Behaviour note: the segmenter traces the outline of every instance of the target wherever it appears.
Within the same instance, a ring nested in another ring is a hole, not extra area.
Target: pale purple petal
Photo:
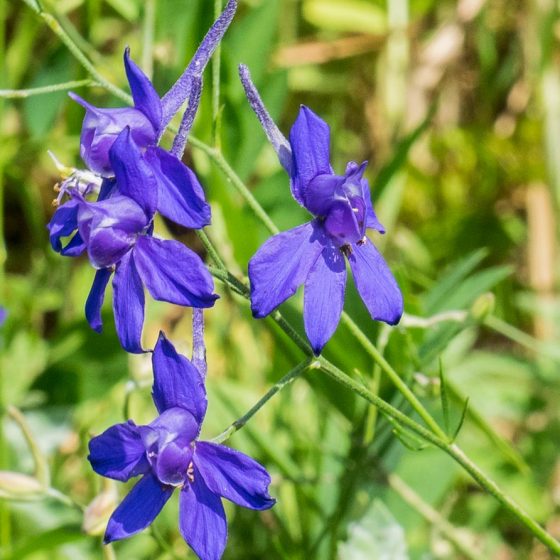
[[[227,524],[224,509],[220,497],[209,490],[199,472],[195,466],[194,473],[194,479],[190,484],[186,484],[180,493],[179,510],[179,527],[181,534],[187,543],[202,560],[220,560],[223,554],[227,540]]]
[[[163,110],[162,130],[166,127],[185,101],[190,97],[192,89],[192,78],[201,76],[213,53],[229,26],[235,14],[237,6],[236,0],[229,0],[221,15],[219,16],[204,38],[191,61],[181,76],[171,88],[163,97],[161,101]]]
[[[314,352],[318,355],[337,328],[343,308],[346,282],[346,266],[344,257],[339,249],[332,247],[326,247],[312,268],[305,283],[304,292],[304,320],[305,330]]]
[[[135,63],[130,58],[130,51],[127,46],[124,53],[124,61],[125,69],[134,102],[135,108],[142,112],[150,121],[157,135],[159,135],[162,118],[162,110],[160,98],[149,79]]]
[[[346,244],[356,243],[363,238],[365,227],[362,221],[362,226],[358,223],[356,210],[348,200],[337,200],[332,204],[327,217],[324,223],[325,230],[334,241],[340,246]]]
[[[142,353],[141,337],[144,318],[144,291],[131,251],[121,261],[117,267],[113,281],[113,308],[117,333],[122,346],[127,351],[133,353]]]
[[[85,313],[87,321],[93,330],[99,333],[102,329],[101,308],[103,303],[105,291],[112,272],[110,268],[104,268],[96,271],[95,277],[85,305]]]
[[[342,189],[345,179],[344,177],[331,174],[323,174],[317,176],[310,181],[305,191],[305,208],[313,214],[317,216],[326,217],[334,202],[344,196]]]
[[[267,493],[271,480],[269,475],[265,468],[253,459],[240,452],[222,445],[206,442],[197,442],[194,454],[194,462],[203,477],[206,484],[211,491],[241,506],[256,510],[270,509],[276,501]]]
[[[119,192],[137,202],[144,210],[148,218],[152,217],[157,207],[157,183],[153,171],[150,166],[144,159],[136,143],[131,139],[131,129],[127,127],[119,134],[110,151],[110,158],[116,179]]]
[[[152,396],[157,409],[160,414],[166,410],[175,407],[180,407],[190,412],[201,425],[206,412],[207,404],[206,392],[203,380],[199,372],[186,357],[178,353],[162,332],[160,332],[159,338],[154,350],[152,358],[154,377]]]
[[[353,246],[349,260],[357,289],[372,318],[393,325],[398,323],[403,313],[403,297],[395,279],[383,258],[368,238],[364,244]]]
[[[83,122],[80,143],[80,154],[87,167],[96,173],[104,177],[111,177],[113,172],[109,156],[109,151],[117,137],[125,127],[130,127],[133,139],[137,145],[143,147],[154,144],[157,140],[157,136],[152,125],[146,116],[140,111],[134,108],[114,108],[102,109],[91,105],[74,93],[69,93],[70,97],[86,109],[86,114]]]
[[[154,470],[157,477],[161,483],[174,486],[182,485],[186,481],[188,469],[192,456],[192,452],[190,448],[182,444],[178,444],[174,442],[170,442],[161,449],[158,455]]]
[[[186,306],[201,307],[212,307],[218,296],[213,293],[213,281],[211,276],[199,256],[179,242],[172,240],[162,240],[148,236],[141,236],[138,240],[134,249],[135,261],[142,279],[148,290],[154,299]]]
[[[293,160],[292,153],[292,149],[289,142],[281,132],[270,116],[258,92],[251,79],[251,75],[247,66],[239,64],[239,74],[247,98],[261,125],[269,141],[272,145],[278,157],[281,164],[291,177],[292,175]],[[303,200],[299,197],[299,193],[294,193],[297,202],[303,205]]]
[[[146,427],[139,428],[141,429],[148,428],[148,432],[142,434],[146,447],[156,444],[158,449],[171,442],[180,440],[187,447],[198,435],[200,426],[196,418],[187,410],[179,407],[175,407],[166,410],[162,413]]]
[[[161,148],[157,147],[146,150],[145,156],[146,160],[154,170],[157,181],[158,194],[157,209],[160,213],[174,222],[188,228],[199,229],[210,224],[211,212],[210,207],[205,198],[204,192],[194,172],[185,165],[178,159]]]
[[[154,475],[148,473],[135,485],[111,516],[104,537],[104,543],[108,543],[129,537],[141,531],[150,525],[160,512],[172,494],[174,487],[162,485]]]
[[[297,118],[290,132],[289,138],[293,155],[293,165],[291,177],[292,194],[296,200],[306,200],[306,190],[312,179],[319,175],[333,173],[330,163],[330,130],[328,124],[307,107],[302,105]]]
[[[298,287],[304,283],[310,270],[323,248],[324,239],[322,229],[316,222],[310,222],[276,235],[264,243],[250,261],[248,271],[251,284],[251,308],[254,316],[258,318],[264,317],[270,313],[283,302],[297,291]]]
[[[146,473],[149,469],[149,464],[146,457],[145,448],[136,425],[130,420],[125,423],[114,425],[98,436],[91,439],[89,443],[89,453],[88,458],[94,471],[102,476],[121,481],[126,481],[135,476]]]

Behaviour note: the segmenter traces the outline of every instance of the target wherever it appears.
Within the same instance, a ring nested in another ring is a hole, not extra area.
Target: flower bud
[[[482,323],[494,310],[495,306],[495,297],[493,293],[488,292],[479,296],[474,302],[471,306],[469,313],[471,317],[474,321]]]
[[[31,500],[40,499],[44,494],[44,488],[36,478],[25,474],[11,471],[0,471],[0,498],[16,500]]]
[[[108,487],[92,500],[85,510],[82,525],[82,529],[86,534],[94,536],[100,535],[104,532],[111,514],[115,510],[117,503],[117,494],[115,486],[111,483]]]

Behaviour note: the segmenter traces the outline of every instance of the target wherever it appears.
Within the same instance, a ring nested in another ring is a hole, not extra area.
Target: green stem
[[[37,95],[47,94],[58,91],[63,91],[83,87],[98,85],[100,85],[90,79],[83,79],[85,80],[67,81],[69,82],[34,88],[10,90],[12,89],[0,89],[0,98],[6,98],[10,99],[19,98],[25,98]]]
[[[232,435],[243,427],[272,397],[294,381],[294,380],[302,375],[307,369],[317,367],[314,363],[310,363],[308,359],[299,364],[272,386],[269,390],[249,411],[234,422],[224,431],[212,440],[215,443],[221,443],[229,439]]]
[[[145,0],[144,5],[143,34],[142,66],[143,70],[150,79],[153,77],[153,49],[154,35],[155,13],[155,0]]]
[[[219,121],[220,97],[220,81],[221,59],[221,43],[216,48],[212,58],[212,105],[213,127],[213,146],[220,146]],[[214,12],[215,20],[217,20],[222,11],[222,0],[214,0]]]
[[[340,384],[346,387],[376,407],[384,414],[393,419],[425,440],[441,449],[463,467],[480,486],[493,496],[513,515],[538,539],[555,553],[560,555],[560,543],[555,539],[533,519],[528,513],[509,497],[486,475],[472,462],[456,444],[450,444],[447,440],[442,439],[402,413],[355,381],[335,366],[320,356],[321,368],[325,373]]]

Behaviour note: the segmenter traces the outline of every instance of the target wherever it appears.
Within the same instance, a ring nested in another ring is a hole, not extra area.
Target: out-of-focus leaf
[[[342,2],[335,0],[305,0],[303,7],[304,18],[321,29],[343,32],[358,32],[376,34],[383,34],[387,28],[387,19],[384,9],[372,3],[361,0],[346,0]]]
[[[375,500],[364,516],[360,520],[350,524],[348,530],[348,539],[338,545],[338,560],[409,560],[404,531],[388,509],[380,500]]]

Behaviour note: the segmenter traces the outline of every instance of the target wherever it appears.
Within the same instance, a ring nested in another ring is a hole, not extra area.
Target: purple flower
[[[281,134],[264,107],[246,67],[240,66],[241,79],[250,103],[257,115],[282,164],[290,176],[291,192],[296,201],[314,216],[313,221],[274,236],[261,247],[249,262],[249,276],[251,283],[251,305],[254,317],[263,318],[295,293],[299,286],[304,285],[304,322],[306,332],[315,353],[319,354],[336,329],[342,313],[346,281],[346,258],[349,262],[357,289],[372,318],[392,324],[398,323],[403,312],[402,294],[384,259],[365,234],[367,227],[385,233],[372,208],[369,185],[363,175],[366,165],[349,162],[343,176],[335,175],[330,163],[330,131],[328,125],[307,107],[302,106],[290,133],[289,141]]]
[[[141,337],[144,315],[144,285],[154,299],[186,306],[201,308],[212,306],[217,298],[213,291],[213,280],[199,256],[177,241],[162,240],[152,236],[153,220],[159,194],[156,177],[131,138],[131,133],[127,126],[111,146],[110,157],[115,173],[115,180],[104,179],[97,202],[89,202],[79,189],[68,188],[71,199],[58,208],[48,226],[52,248],[63,255],[76,256],[86,250],[91,263],[97,271],[85,308],[86,317],[91,327],[99,333],[102,327],[101,309],[107,284],[113,272],[113,306],[117,331],[122,346],[129,352],[142,352]],[[190,195],[176,200],[175,206],[182,209],[184,216],[188,216],[192,227],[202,227],[206,219],[199,206],[200,194],[194,188],[189,192],[188,183],[184,183],[184,192]],[[61,238],[74,234],[66,246],[62,245]]]
[[[148,527],[159,513],[175,489],[179,489],[179,529],[184,539],[202,560],[218,560],[222,555],[227,541],[227,524],[221,497],[256,511],[271,508],[276,501],[268,495],[270,477],[264,467],[246,455],[222,445],[197,440],[207,408],[206,393],[202,376],[188,359],[178,353],[161,332],[152,357],[154,376],[152,395],[159,416],[148,425],[138,426],[131,421],[115,425],[91,440],[89,461],[97,474],[124,482],[137,475],[143,476],[111,516],[104,537],[106,543],[129,537]]]

